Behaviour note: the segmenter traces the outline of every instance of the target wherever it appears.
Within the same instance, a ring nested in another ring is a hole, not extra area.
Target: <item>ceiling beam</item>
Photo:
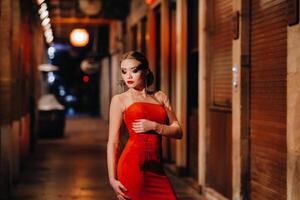
[[[53,25],[70,24],[74,24],[91,25],[106,25],[110,23],[110,20],[101,18],[85,18],[67,17],[54,17],[52,18],[51,19],[51,24]]]

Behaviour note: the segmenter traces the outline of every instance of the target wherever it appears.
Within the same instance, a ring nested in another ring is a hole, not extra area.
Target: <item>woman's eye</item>
[[[126,74],[126,71],[125,70],[121,70],[122,74]]]
[[[134,70],[133,68],[133,73],[136,73],[140,70],[136,68]]]

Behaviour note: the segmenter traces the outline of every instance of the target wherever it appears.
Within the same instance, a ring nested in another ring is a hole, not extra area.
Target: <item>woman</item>
[[[162,91],[152,92],[148,92],[148,87],[152,84],[154,79],[146,58],[143,54],[135,51],[132,51],[124,54],[121,60],[121,65],[122,79],[129,89],[125,92],[114,96],[111,101],[109,123],[109,137],[107,147],[107,156],[108,172],[110,183],[114,190],[118,199],[123,200],[129,199],[134,200],[172,200],[177,198],[167,177],[164,172],[160,157],[161,147],[161,136],[179,139],[182,137],[182,131],[174,113],[171,108],[169,101],[166,95]],[[120,158],[118,160],[118,152],[120,140],[120,129],[122,120],[124,120],[130,136]]]

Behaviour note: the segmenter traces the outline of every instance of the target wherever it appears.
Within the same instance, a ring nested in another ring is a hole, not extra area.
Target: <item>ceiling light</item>
[[[50,23],[50,17],[49,19],[48,17],[44,19],[41,24],[42,24],[43,27],[48,26],[46,25]]]
[[[42,3],[38,12],[39,12],[39,14],[43,13],[43,12],[47,11],[47,4],[46,3]]]
[[[54,35],[53,34],[52,29],[49,29],[44,32],[45,37],[49,37]]]
[[[87,45],[89,41],[89,33],[84,29],[74,29],[70,34],[70,41],[72,45],[78,47],[82,47]]]
[[[49,43],[52,42],[54,38],[53,35],[50,35],[46,37],[46,41]],[[51,42],[49,42],[49,41],[50,41]]]
[[[44,30],[52,29],[51,28],[51,24],[49,23],[45,26],[43,26]]]
[[[49,17],[49,12],[47,11],[45,11],[41,13],[40,16],[41,21],[42,20],[48,17]]]
[[[53,42],[53,37],[49,38],[46,38],[46,42],[49,44]]]
[[[149,5],[150,5],[155,1],[153,0],[145,0],[145,3]]]

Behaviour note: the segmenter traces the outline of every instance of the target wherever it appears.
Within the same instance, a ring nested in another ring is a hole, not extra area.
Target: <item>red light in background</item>
[[[146,4],[151,5],[154,1],[155,0],[145,0]]]
[[[89,76],[85,75],[84,77],[83,75],[83,82],[85,83],[89,82],[89,78],[90,80]]]

